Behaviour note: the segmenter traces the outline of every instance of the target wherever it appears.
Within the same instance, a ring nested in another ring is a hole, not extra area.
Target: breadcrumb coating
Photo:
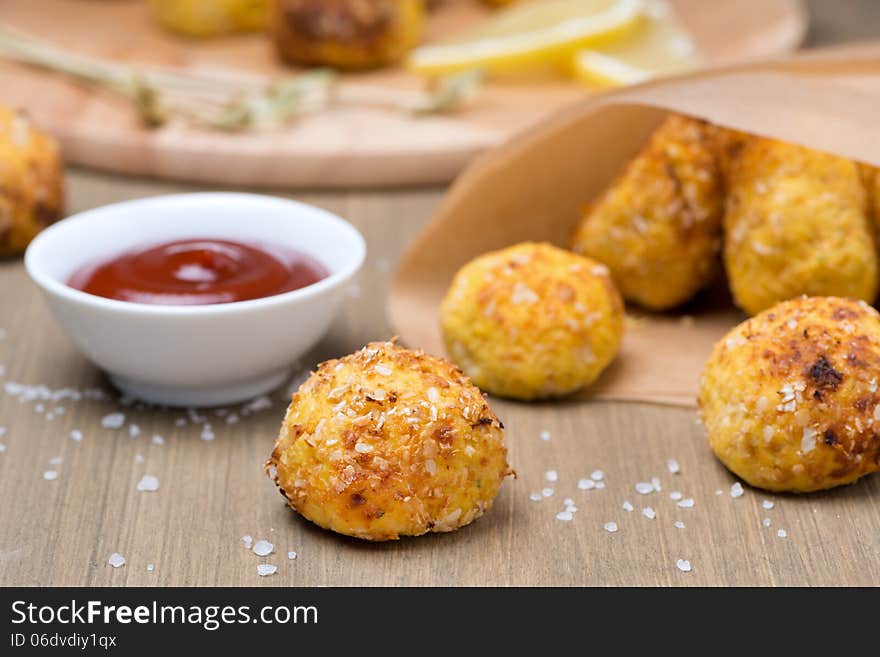
[[[322,363],[293,396],[266,470],[294,510],[321,527],[358,538],[379,541],[434,532],[449,532],[468,524],[490,509],[505,477],[514,472],[507,466],[502,424],[492,412],[482,394],[458,368],[443,359],[406,349],[391,342],[373,342],[350,356]]]
[[[495,395],[527,400],[565,395],[594,382],[618,352],[623,330],[623,304],[606,267],[598,262],[546,244],[524,243],[480,256],[466,265],[457,273],[441,306],[441,327],[448,352],[479,387]]]
[[[587,208],[571,242],[573,250],[596,259],[607,265],[624,298],[651,310],[667,310],[685,303],[712,280],[718,269],[723,201],[723,186],[718,164],[715,141],[716,128],[703,121],[673,114],[654,132],[649,142],[601,197]]]
[[[846,484],[880,469],[880,315],[864,302],[832,297],[805,297],[783,302],[740,324],[716,345],[703,373],[699,398],[700,413],[713,451],[727,468],[753,486],[773,491],[810,492]]]
[[[867,199],[859,165],[847,159],[780,141],[732,132],[726,143],[722,159],[728,191],[724,223],[725,238],[724,259],[735,302],[749,314],[755,314],[779,302],[802,295],[850,297],[872,302],[877,294],[878,266],[872,230],[866,212]]]

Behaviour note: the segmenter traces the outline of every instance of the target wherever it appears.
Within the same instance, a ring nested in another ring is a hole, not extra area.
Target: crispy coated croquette
[[[321,527],[354,537],[378,541],[455,530],[472,522],[490,509],[504,478],[514,472],[507,466],[502,424],[490,409],[482,394],[457,367],[442,359],[386,342],[372,343],[352,355],[323,363],[294,395],[266,469],[294,510]]]
[[[783,302],[737,326],[716,345],[703,373],[699,398],[700,413],[713,451],[727,468],[753,486],[774,491],[809,492],[847,484],[880,468],[880,315],[864,302],[832,297],[805,297]]]
[[[294,64],[314,66],[327,66],[343,69],[367,69],[386,65],[397,61],[418,43],[422,33],[425,10],[422,0],[315,0],[272,0],[270,10],[270,25],[277,50],[283,59]]]
[[[452,358],[479,387],[495,395],[527,400],[565,395],[594,382],[618,352],[623,330],[623,304],[606,267],[598,262],[546,244],[524,243],[475,258],[457,273],[441,306],[441,327],[447,349]]]
[[[63,206],[63,175],[58,145],[53,138],[35,128],[26,116],[18,111],[0,106],[0,258],[20,254],[40,231],[61,217]]]
[[[847,159],[775,140],[733,132],[726,144],[722,158],[728,190],[724,223],[724,259],[732,293],[737,304],[749,314],[756,314],[779,302],[802,295],[850,297],[872,302],[877,294],[878,266],[872,227],[866,212],[866,192],[859,165]]]
[[[607,264],[624,298],[651,310],[661,311],[674,308],[689,300],[712,280],[718,269],[723,201],[723,189],[715,146],[715,129],[704,121],[673,114],[656,130],[647,145],[626,167],[621,175],[599,199],[588,207],[573,237],[572,249]]]

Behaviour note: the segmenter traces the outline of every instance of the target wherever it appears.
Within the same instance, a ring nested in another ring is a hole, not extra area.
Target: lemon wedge
[[[645,0],[645,18],[628,33],[612,43],[580,51],[574,55],[573,68],[575,77],[595,86],[605,87],[638,83],[659,76],[676,74],[697,68],[702,64],[702,59],[688,33],[669,5],[661,0]]]
[[[407,64],[412,71],[428,75],[444,75],[478,67],[490,71],[508,71],[537,64],[545,64],[568,60],[580,49],[597,46],[620,38],[635,27],[642,19],[645,6],[644,0],[543,0],[515,5],[502,11],[479,31],[449,43],[423,46],[412,51]]]

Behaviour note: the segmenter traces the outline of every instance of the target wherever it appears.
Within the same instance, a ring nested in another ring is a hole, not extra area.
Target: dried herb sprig
[[[152,127],[160,126],[175,118],[181,118],[195,124],[225,131],[270,129],[286,125],[306,113],[320,111],[332,105],[368,105],[417,114],[444,113],[474,96],[484,77],[482,71],[470,71],[438,81],[432,89],[424,92],[338,84],[339,76],[332,70],[320,69],[270,83],[263,76],[229,71],[177,70],[154,66],[134,66],[75,53],[0,25],[0,57],[67,75],[87,84],[113,92],[129,100],[145,124]]]

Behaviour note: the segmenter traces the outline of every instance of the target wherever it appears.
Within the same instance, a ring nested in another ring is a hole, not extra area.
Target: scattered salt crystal
[[[628,512],[632,512],[634,509],[633,505],[628,501],[624,501],[622,505],[623,509]]]
[[[776,504],[772,501],[768,500],[763,500],[762,505],[763,509],[768,510],[773,509],[775,505]]]
[[[720,489],[716,489],[715,491],[715,495],[717,496],[721,496],[723,493],[724,492]]]
[[[125,565],[126,561],[124,557],[118,553],[112,553],[108,560],[108,564],[114,568],[118,568]]]
[[[681,521],[676,521],[674,522],[674,526],[678,529],[684,529],[685,527],[685,523]]]
[[[125,414],[116,412],[106,415],[101,420],[101,427],[109,429],[119,429],[125,424]]]
[[[583,478],[578,481],[578,488],[581,490],[589,490],[595,488],[596,484],[592,479]]]
[[[678,559],[676,563],[676,567],[683,572],[690,572],[692,569],[691,563],[687,560],[683,559]]]
[[[272,407],[272,402],[270,398],[264,395],[265,396],[260,396],[244,405],[243,410],[251,412],[256,412],[268,409]]]
[[[2,437],[6,435],[7,431],[7,427],[4,426],[0,426],[0,437]]]
[[[779,529],[777,532],[777,536],[780,538],[786,538],[787,536],[787,532],[783,529]]]
[[[694,506],[695,502],[693,498],[685,498],[677,501],[677,506],[681,508],[691,508]]]
[[[288,551],[287,556],[288,560],[294,560],[296,559],[298,555],[296,551]]]
[[[241,537],[241,539],[244,545],[247,549],[251,549],[253,545],[253,538],[251,535],[247,534]]]
[[[63,461],[62,457],[58,456],[52,458],[47,462],[51,465],[60,465]]]
[[[607,532],[612,533],[616,532],[618,531],[618,527],[617,523],[612,521],[613,522],[608,522],[604,524],[604,528]]]
[[[651,507],[646,507],[642,509],[642,514],[649,519],[653,520],[656,516],[656,514],[655,510]]]
[[[538,502],[542,500],[543,498],[542,494],[539,492],[533,492],[531,493],[530,494],[529,499],[534,502]]]
[[[545,442],[550,440],[551,439],[551,435],[549,431],[545,430],[544,430],[540,432],[540,439]]]
[[[142,463],[144,462],[144,458],[143,454],[139,453],[136,453],[134,459],[136,464],[137,463]]]
[[[182,427],[186,425],[187,424],[187,420],[185,418],[181,417],[176,419],[174,423],[176,427]]]
[[[165,444],[165,440],[163,436],[159,435],[154,435],[151,440],[152,444],[159,445],[163,445]]]
[[[553,489],[549,487],[545,487],[541,492],[542,496],[546,498],[546,497],[550,497],[554,494],[554,490]]]
[[[600,490],[605,488],[606,486],[605,482],[603,481],[599,481],[595,483],[595,488]]]
[[[735,482],[730,489],[730,496],[733,498],[737,498],[741,497],[744,493],[744,489],[740,482]]]
[[[48,470],[43,473],[43,479],[48,481],[52,481],[58,479],[58,472],[54,470]]]
[[[654,491],[659,492],[662,490],[661,483],[659,479],[660,478],[655,477],[651,479],[651,484],[653,488]]]
[[[601,470],[595,470],[595,471],[591,473],[590,478],[594,481],[599,482],[597,481],[602,481],[604,478],[604,472]]]
[[[567,510],[556,514],[556,519],[558,520],[567,522],[573,520],[573,513]]]
[[[81,442],[83,437],[83,435],[81,431],[77,430],[72,430],[69,435],[69,438],[77,442]]]
[[[274,551],[274,546],[271,542],[264,540],[258,540],[253,546],[253,551],[256,555],[261,556],[267,556]]]
[[[646,495],[654,492],[654,487],[652,483],[646,482],[640,482],[635,485],[635,489],[639,494]]]
[[[42,413],[46,410],[44,404],[40,403],[35,406],[35,409],[34,409],[36,413]]]
[[[238,423],[239,419],[238,415],[234,413],[230,413],[226,418],[225,420],[227,424],[232,425]]]
[[[200,437],[203,441],[213,441],[216,437],[214,433],[210,424],[205,424],[201,432]]]
[[[566,507],[571,506],[575,504],[573,499],[571,498],[564,498],[563,503]]]
[[[558,474],[556,470],[549,470],[545,472],[545,476],[546,480],[552,483],[558,481]]]
[[[149,572],[153,572],[154,570],[154,565],[152,564],[148,564],[146,568],[147,571]]]
[[[137,485],[137,490],[143,492],[156,492],[159,488],[159,481],[157,477],[150,475],[144,475]]]
[[[3,453],[7,451],[7,447],[5,444],[1,443],[0,444],[0,453]]]
[[[681,500],[683,496],[681,492],[677,491],[672,491],[669,495],[669,496],[671,500],[676,501]]]
[[[277,566],[269,564],[259,564],[257,567],[257,572],[259,576],[264,577],[274,575],[277,571]]]
[[[131,438],[135,438],[139,436],[141,431],[140,432],[140,427],[136,424],[130,424],[129,427],[129,435]]]
[[[673,458],[667,459],[667,467],[668,471],[672,474],[680,474],[680,466],[677,460]]]
[[[762,522],[762,523],[764,527],[769,528],[771,525],[771,519],[769,518],[764,518]]]

